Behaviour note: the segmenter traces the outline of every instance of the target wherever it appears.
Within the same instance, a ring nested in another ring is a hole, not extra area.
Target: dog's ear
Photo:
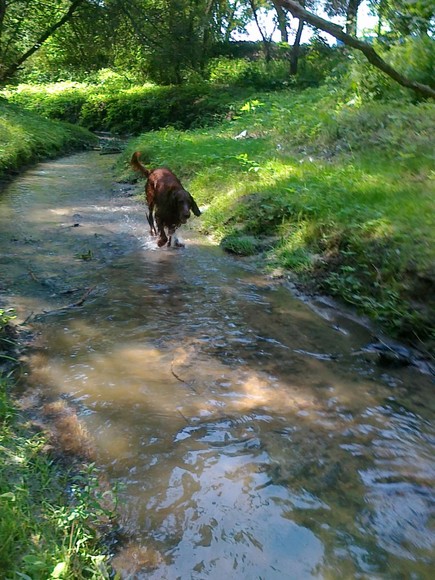
[[[190,202],[191,209],[194,214],[195,215],[199,217],[201,214],[201,212],[198,207],[194,199],[191,194],[189,194]]]

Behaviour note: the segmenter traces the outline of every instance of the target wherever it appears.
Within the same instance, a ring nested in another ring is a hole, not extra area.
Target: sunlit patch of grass
[[[18,169],[22,166],[38,160],[54,156],[65,152],[88,147],[97,142],[96,137],[84,129],[64,123],[47,120],[12,105],[7,104],[4,100],[0,98],[0,178],[10,172]]]
[[[108,559],[102,552],[101,531],[113,518],[113,508],[105,497],[107,492],[101,489],[97,472],[92,465],[75,472],[59,468],[50,452],[49,442],[44,434],[37,433],[28,426],[12,404],[7,391],[10,387],[10,380],[0,376],[0,512],[0,576],[7,578],[31,578],[35,580],[44,580],[48,578],[110,578]]]
[[[364,106],[358,101],[346,101],[345,95],[326,87],[299,92],[292,91],[259,95],[235,109],[233,117],[212,128],[185,132],[166,130],[136,138],[127,154],[146,145],[151,154],[151,165],[166,164],[179,174],[198,202],[207,208],[198,222],[203,230],[214,235],[217,240],[242,249],[251,236],[275,236],[279,241],[265,255],[266,261],[302,272],[332,293],[354,304],[400,334],[409,333],[411,327],[420,336],[429,336],[434,321],[428,307],[431,299],[423,289],[424,284],[434,284],[433,264],[435,256],[434,225],[433,149],[430,135],[435,126],[435,107],[427,104],[414,105],[396,103],[393,113],[390,104],[371,104]],[[264,251],[264,246],[252,244],[248,250]]]

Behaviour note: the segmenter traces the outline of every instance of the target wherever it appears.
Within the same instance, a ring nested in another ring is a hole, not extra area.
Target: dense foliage
[[[434,296],[435,278],[432,265],[435,257],[432,167],[433,155],[431,136],[435,130],[435,110],[432,104],[364,104],[357,98],[349,99],[342,90],[325,87],[302,92],[288,91],[277,94],[258,93],[235,111],[231,119],[213,129],[180,132],[168,129],[141,137],[132,143],[126,156],[134,149],[143,149],[151,165],[169,165],[186,180],[195,198],[208,207],[200,221],[203,230],[214,235],[227,250],[244,255],[258,254],[270,268],[281,267],[295,271],[307,282],[343,298],[374,318],[396,336],[430,343],[435,324],[430,296]]]
[[[10,3],[5,0],[0,0],[0,83],[19,78],[46,81],[67,80],[106,67],[114,68],[143,81],[153,81],[159,84],[178,84],[207,77],[209,60],[226,52],[233,35],[244,30],[248,22],[255,22],[263,39],[262,51],[268,62],[276,57],[276,51],[259,19],[259,11],[268,11],[274,15],[283,43],[288,49],[288,76],[295,76],[298,70],[300,36],[305,22],[301,20],[291,50],[288,44],[291,19],[285,3],[278,0],[170,0],[99,0],[16,0]],[[370,0],[371,10],[379,17],[375,36],[389,47],[402,43],[405,38],[421,38],[433,41],[434,5],[428,0],[391,2],[387,0]],[[355,36],[360,0],[307,0],[303,5],[314,13],[324,8],[330,17],[343,16],[346,21],[346,31]]]

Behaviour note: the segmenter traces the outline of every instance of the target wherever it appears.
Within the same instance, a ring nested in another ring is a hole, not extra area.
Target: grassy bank
[[[83,128],[68,124],[45,119],[33,113],[27,111],[0,98],[0,179],[9,176],[24,166],[42,159],[50,158],[63,153],[91,146],[97,142],[96,137]]]
[[[11,315],[0,309],[0,558],[0,578],[44,580],[50,578],[109,578],[109,569],[106,556],[102,553],[102,542],[103,534],[113,517],[112,509],[99,483],[98,474],[91,464],[75,464],[74,468],[59,463],[53,453],[52,442],[40,429],[36,431],[11,401],[10,394],[13,384],[11,369],[14,356],[14,337],[7,322]]]
[[[259,255],[268,269],[289,269],[317,288],[342,298],[373,318],[393,335],[433,348],[435,279],[434,263],[433,150],[432,138],[435,128],[435,108],[433,104],[381,103],[362,104],[333,88],[324,87],[300,92],[287,91],[273,94],[257,94],[217,127],[184,132],[168,129],[146,134],[134,140],[123,158],[124,164],[133,150],[142,150],[149,166],[167,165],[178,173],[198,201],[207,208],[200,221],[202,230],[213,235],[226,249],[240,255]]]
[[[89,461],[80,464],[76,461],[65,463],[53,454],[51,436],[33,427],[13,404],[11,397],[14,382],[12,369],[16,368],[15,337],[9,323],[12,315],[0,308],[0,578],[28,578],[34,580],[53,578],[109,578],[109,569],[102,544],[104,531],[113,515],[99,482],[98,474]],[[88,146],[96,142],[96,138],[85,129],[64,123],[46,120],[0,100],[0,179],[10,176],[24,165]],[[65,409],[59,409],[58,413],[65,413]]]
[[[90,130],[109,131],[117,134],[134,135],[168,126],[172,126],[182,129],[208,125],[225,116],[235,103],[249,95],[252,89],[237,86],[222,88],[204,82],[190,85],[178,86],[158,86],[151,84],[131,86],[122,78],[116,75],[98,84],[71,82],[61,82],[50,85],[22,85],[1,91],[9,102],[46,118],[60,120],[80,125]]]

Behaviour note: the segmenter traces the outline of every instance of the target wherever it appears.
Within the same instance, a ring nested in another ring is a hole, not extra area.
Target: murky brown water
[[[111,482],[125,484],[120,496],[121,519],[130,542],[116,560],[124,578],[177,579],[253,579],[432,578],[434,561],[434,470],[433,384],[430,377],[410,368],[398,370],[383,369],[357,352],[370,340],[370,332],[325,308],[321,317],[281,286],[268,283],[248,265],[228,257],[202,237],[187,232],[185,250],[157,249],[148,236],[143,208],[111,184],[111,158],[86,153],[37,166],[8,186],[0,200],[1,295],[17,308],[21,320],[33,313],[32,326],[40,335],[40,347],[31,357],[30,385],[50,398],[61,397],[74,407],[92,437],[98,465],[102,466]],[[61,309],[84,298],[83,306]]]

